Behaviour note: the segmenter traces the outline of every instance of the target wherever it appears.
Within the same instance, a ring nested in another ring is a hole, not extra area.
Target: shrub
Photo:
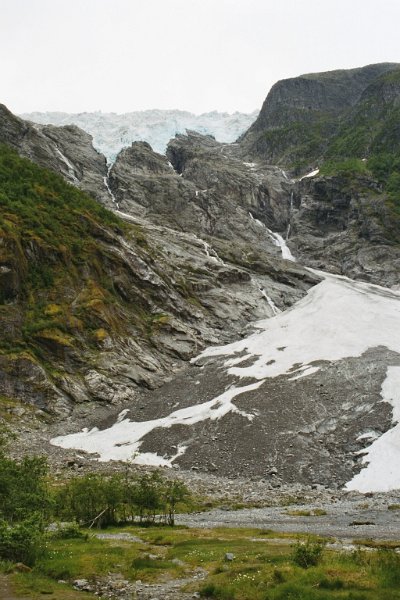
[[[156,471],[150,474],[144,474],[132,478],[115,475],[111,477],[95,474],[73,478],[56,493],[56,513],[59,518],[72,519],[83,525],[102,527],[133,520],[138,516],[141,523],[146,524],[154,523],[158,514],[164,523],[173,527],[177,505],[188,498],[189,493],[185,485],[179,481],[169,481],[164,478]]]
[[[292,556],[292,560],[299,566],[306,569],[312,566],[319,564],[322,558],[323,551],[324,547],[324,543],[320,542],[321,541],[314,542],[309,538],[304,542],[299,542],[294,545]]]
[[[366,163],[360,159],[354,158],[350,158],[343,160],[330,160],[326,161],[320,169],[320,174],[329,176],[334,175],[339,175],[349,177],[366,174],[368,172]]]
[[[20,562],[30,566],[34,564],[36,560],[42,553],[44,536],[41,524],[36,522],[35,516],[30,519],[23,521],[14,525],[10,525],[4,520],[0,521],[0,558],[14,562]]]
[[[321,579],[319,583],[319,587],[323,589],[334,590],[338,590],[343,589],[345,584],[344,583],[342,579],[338,578],[333,579],[329,579],[325,577]]]
[[[83,533],[76,524],[70,523],[64,526],[59,526],[52,534],[53,539],[81,539],[88,540],[88,535]]]
[[[77,477],[73,479],[66,485],[58,491],[56,498],[56,511],[59,516],[74,519],[83,525],[100,527],[118,523],[118,508],[122,500],[121,478],[117,476],[109,478],[99,475],[90,474],[83,477]]]
[[[20,461],[16,461],[0,454],[0,518],[4,519],[6,522],[13,523],[29,518],[35,512],[38,516],[38,521],[42,522],[48,518],[49,512],[51,507],[51,503],[46,482],[47,466],[45,459],[38,457],[25,457]]]

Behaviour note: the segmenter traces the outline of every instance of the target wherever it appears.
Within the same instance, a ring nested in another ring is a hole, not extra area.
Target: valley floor
[[[56,600],[76,600],[84,594],[85,599],[100,597],[118,600],[186,600],[204,597],[225,600],[327,600],[331,599],[362,600],[399,599],[400,556],[394,551],[400,543],[372,543],[364,539],[352,544],[347,540],[281,533],[268,529],[225,527],[146,527],[138,526],[108,529],[104,532],[87,531],[87,536],[74,539],[50,539],[44,556],[33,570],[0,576],[0,599],[7,600],[22,598],[38,599],[45,595]],[[299,554],[299,547],[312,554],[316,550],[320,553],[316,562],[305,567]]]

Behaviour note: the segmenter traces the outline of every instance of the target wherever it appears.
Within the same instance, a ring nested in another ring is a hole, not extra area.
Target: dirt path
[[[204,580],[207,576],[207,572],[199,568],[194,572],[192,576],[184,579],[173,579],[165,582],[154,584],[144,584],[139,581],[136,584],[136,596],[137,600],[190,600],[195,598],[199,598],[199,593],[185,592],[181,590],[187,584]]]
[[[15,594],[14,594],[12,589],[11,586],[9,578],[5,575],[0,574],[0,600],[23,600],[23,598],[19,596],[18,598]]]

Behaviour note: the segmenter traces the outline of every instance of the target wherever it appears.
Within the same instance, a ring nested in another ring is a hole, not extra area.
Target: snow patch
[[[400,294],[391,290],[370,284],[352,281],[346,278],[325,274],[325,278],[322,282],[310,289],[305,297],[286,311],[271,318],[259,321],[256,325],[260,330],[246,338],[224,346],[216,346],[205,349],[196,360],[207,357],[223,356],[232,357],[225,364],[229,374],[241,377],[248,377],[260,380],[286,374],[294,375],[293,369],[296,365],[317,368],[314,363],[321,361],[335,361],[350,357],[359,357],[370,348],[381,346],[400,353]],[[253,359],[252,366],[240,367],[240,363],[247,361]],[[232,366],[232,358],[236,362]],[[312,374],[309,369],[307,375]]]
[[[400,488],[400,405],[400,366],[388,366],[387,375],[382,385],[381,392],[382,401],[390,403],[393,408],[392,420],[395,426],[375,440],[368,449],[360,452],[366,453],[362,460],[366,466],[344,487],[348,490],[356,490],[360,492],[383,492]],[[399,333],[393,332],[394,337]],[[357,438],[362,439],[366,434]]]
[[[54,438],[50,441],[53,445],[71,449],[72,448],[98,454],[100,463],[111,460],[129,460],[138,464],[150,464],[154,466],[171,466],[172,462],[187,449],[183,446],[179,446],[177,454],[169,458],[150,453],[140,453],[139,449],[143,438],[149,433],[158,428],[169,428],[175,425],[192,425],[207,420],[217,420],[231,412],[236,413],[252,421],[253,416],[238,409],[232,401],[237,395],[257,389],[263,382],[259,381],[252,384],[240,387],[232,386],[222,394],[207,402],[178,410],[165,417],[148,421],[136,422],[129,419],[120,419],[111,427],[101,431],[96,428],[90,430],[86,428],[78,433]]]
[[[298,180],[301,181],[306,178],[310,178],[314,177],[319,174],[319,168],[316,169],[303,176]]]

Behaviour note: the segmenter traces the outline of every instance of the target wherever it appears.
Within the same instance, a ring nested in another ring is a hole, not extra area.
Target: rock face
[[[400,261],[400,230],[398,221],[389,206],[385,203],[383,195],[377,182],[368,177],[359,177],[351,182],[345,177],[317,177],[305,179],[296,184],[296,208],[292,211],[291,226],[291,243],[300,262],[316,268],[391,287],[399,285]]]
[[[134,215],[138,213],[149,218],[154,222],[167,223],[176,228],[188,230],[220,240],[233,240],[237,243],[251,241],[258,236],[268,242],[268,235],[260,232],[259,227],[253,223],[255,217],[274,229],[281,230],[286,227],[290,200],[289,186],[280,169],[243,162],[235,153],[235,147],[218,143],[211,137],[189,132],[187,136],[179,135],[169,143],[166,158],[153,152],[147,144],[137,142],[120,154],[110,172],[110,184],[115,193],[121,210]]]
[[[289,306],[319,279],[296,264],[274,258],[276,249],[266,232],[259,236],[265,246],[258,255],[266,260],[258,262],[253,256],[242,256],[241,264],[225,262],[208,242],[189,232],[185,233],[134,216],[124,223],[63,182],[4,149],[4,171],[1,183],[4,194],[0,225],[1,327],[0,394],[13,401],[22,401],[50,414],[67,415],[75,404],[94,402],[121,405],[142,387],[154,388],[208,344],[231,339],[251,321],[271,315],[281,306]],[[146,180],[146,169],[157,177],[173,178],[173,186],[183,181],[162,158],[139,145],[147,157],[135,171]],[[36,159],[43,135],[46,161],[51,157],[51,141],[59,138],[57,130],[45,135],[28,128],[29,143],[26,147]],[[25,205],[18,203],[20,185],[27,189]],[[63,148],[67,145],[62,130]],[[24,126],[17,119],[16,126]]]
[[[19,118],[12,114],[4,105],[0,105],[0,142],[11,146],[21,155],[31,160],[40,166],[51,170],[63,176],[67,181],[76,186],[107,206],[112,208],[113,204],[104,182],[107,172],[106,159],[93,148],[91,136],[76,126],[70,126],[60,127],[35,125]]]

